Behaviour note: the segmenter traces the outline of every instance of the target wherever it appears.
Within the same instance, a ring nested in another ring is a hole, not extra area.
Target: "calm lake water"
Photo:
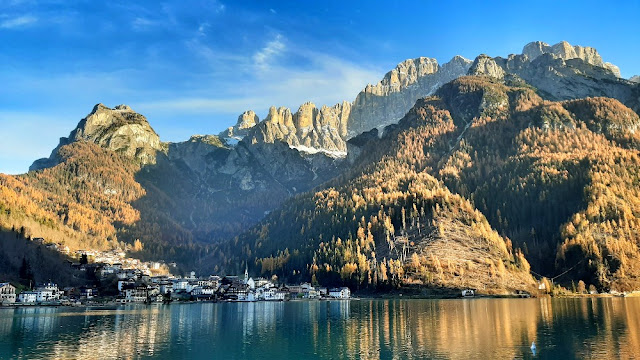
[[[216,303],[157,305],[131,305],[114,308],[51,308],[41,307],[10,309],[0,309],[0,359],[51,359],[79,358],[84,359],[148,358],[165,359],[279,359],[287,357],[298,359],[378,359],[471,358],[494,359],[529,358],[640,358],[640,298],[546,299],[391,300],[329,301],[270,303]],[[530,348],[532,341],[536,343],[535,355]]]

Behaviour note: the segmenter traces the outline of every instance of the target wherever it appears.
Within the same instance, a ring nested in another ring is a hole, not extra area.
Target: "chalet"
[[[346,299],[350,298],[351,294],[350,289],[347,287],[342,287],[340,288],[332,288],[329,292],[329,296],[333,298],[342,299]]]
[[[231,284],[233,285],[229,285],[225,292],[225,298],[229,299],[230,300],[235,300],[246,299],[248,296],[249,290],[248,285],[244,284]]]
[[[9,283],[0,283],[0,304],[2,304],[15,303],[16,299],[16,288],[12,285]]]

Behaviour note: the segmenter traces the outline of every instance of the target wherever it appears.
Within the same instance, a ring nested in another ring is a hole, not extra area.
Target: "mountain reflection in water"
[[[174,359],[179,358],[277,359],[287,357],[329,359],[344,358],[380,359],[419,358],[632,358],[640,353],[640,298],[603,298],[557,299],[537,299],[396,300],[327,301],[272,303],[228,303],[174,304],[167,306],[125,306],[114,308],[53,308],[37,307],[0,309],[0,358],[56,359],[75,358],[91,359],[140,358]],[[535,357],[530,347],[533,341],[536,345]]]

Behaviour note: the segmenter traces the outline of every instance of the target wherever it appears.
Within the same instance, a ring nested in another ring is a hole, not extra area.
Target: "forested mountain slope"
[[[383,138],[369,137],[351,171],[315,191],[292,199],[248,233],[238,238],[234,247],[243,249],[243,256],[263,272],[288,276],[298,272],[315,275],[318,280],[328,279],[365,284],[388,281],[413,282],[452,287],[469,286],[498,289],[515,289],[528,283],[528,257],[537,272],[550,276],[571,269],[563,280],[581,280],[604,289],[638,289],[638,194],[635,184],[638,180],[637,114],[614,99],[591,98],[561,102],[544,101],[533,89],[517,79],[498,80],[490,77],[464,77],[443,86],[433,97],[420,100],[398,125],[387,129]],[[493,278],[495,268],[503,277],[500,283]],[[467,269],[477,276],[460,276]]]

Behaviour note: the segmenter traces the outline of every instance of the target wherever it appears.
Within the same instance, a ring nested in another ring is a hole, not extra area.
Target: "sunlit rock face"
[[[494,59],[484,54],[477,57],[469,70],[469,75],[483,75],[492,77],[500,79],[504,78],[505,72],[502,67],[499,66]]]
[[[580,59],[588,64],[604,68],[610,70],[616,77],[620,77],[620,71],[618,67],[610,63],[605,63],[596,49],[591,47],[573,46],[567,42],[563,41],[552,46],[540,41],[536,41],[528,44],[523,48],[523,55],[527,55],[530,61],[531,61],[543,54],[551,54],[555,57],[565,60],[576,59]]]
[[[381,81],[374,85],[369,85],[357,95],[352,107],[351,114],[347,126],[347,137],[350,138],[374,128],[381,130],[387,125],[395,123],[406,114],[419,98],[433,94],[440,86],[456,78],[467,74],[472,62],[460,56],[456,56],[450,61],[440,66],[435,59],[423,57],[407,60],[401,63],[394,69],[387,73]]]
[[[61,138],[59,144],[53,151],[49,158],[36,160],[29,170],[35,170],[55,165],[58,161],[57,152],[60,147],[78,141],[92,142],[102,147],[116,152],[130,158],[135,159],[142,164],[151,164],[156,162],[156,152],[163,148],[158,135],[151,127],[144,116],[134,111],[128,105],[119,105],[114,108],[110,108],[102,104],[97,104],[89,114],[79,122],[78,126],[70,133],[69,137]]]
[[[231,144],[233,144],[245,137],[247,134],[249,129],[253,127],[259,123],[259,118],[253,110],[248,110],[239,115],[236,125],[230,127],[226,130],[219,134],[219,137]]]
[[[253,144],[262,143],[273,143],[277,141],[286,143],[291,147],[307,153],[314,153],[321,152],[338,157],[346,155],[346,146],[345,139],[347,122],[351,109],[351,103],[345,102],[329,107],[324,105],[319,109],[311,101],[300,106],[298,110],[293,114],[289,108],[283,107],[271,107],[266,119],[250,130],[247,136],[248,142]]]
[[[219,135],[231,146],[247,136],[251,143],[270,143],[281,141],[298,150],[310,154],[322,152],[333,157],[344,157],[347,151],[346,140],[376,128],[381,135],[386,126],[397,123],[420,98],[434,94],[439,87],[461,76],[470,75],[483,75],[507,81],[520,78],[539,89],[551,100],[561,100],[603,95],[618,99],[636,111],[639,103],[625,80],[621,79],[619,69],[614,65],[604,62],[597,50],[590,47],[574,46],[564,41],[554,45],[549,45],[539,40],[526,45],[520,54],[512,54],[506,58],[481,55],[472,61],[457,55],[442,66],[433,58],[421,57],[403,61],[390,71],[376,84],[369,84],[358,94],[353,102],[344,101],[336,105],[319,107],[309,102],[302,104],[296,112],[284,107],[271,107],[265,119],[261,123],[253,111],[244,112],[240,117],[237,124]],[[639,81],[634,77],[629,81]]]

